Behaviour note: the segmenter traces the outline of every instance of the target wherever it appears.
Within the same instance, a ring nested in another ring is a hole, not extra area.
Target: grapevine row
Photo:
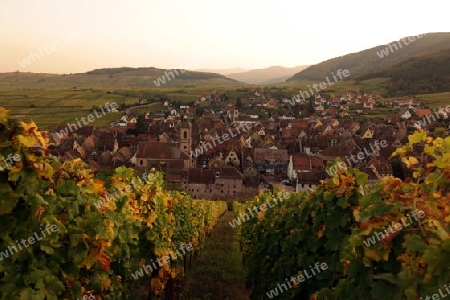
[[[313,191],[293,193],[278,205],[242,223],[240,230],[242,247],[248,272],[246,285],[252,288],[252,299],[266,299],[274,297],[273,290],[278,293],[277,299],[419,299],[445,292],[445,288],[450,282],[450,138],[430,138],[423,130],[409,136],[409,143],[397,150],[393,155],[400,157],[409,175],[405,180],[388,176],[374,184],[367,184],[367,175],[354,169],[342,170]],[[262,193],[248,204],[234,204],[237,217],[250,207],[258,206],[276,196],[269,193]],[[290,279],[301,278],[302,274],[308,278],[302,282]],[[318,269],[325,262],[328,268]]]
[[[94,296],[98,299],[131,299],[136,293],[132,289],[141,288],[147,294],[158,295],[165,287],[168,281],[183,272],[184,256],[177,255],[177,250],[190,245],[195,251],[201,248],[204,241],[226,209],[226,203],[192,199],[186,193],[163,190],[163,174],[154,170],[142,179],[130,168],[118,167],[111,179],[111,186],[106,188],[103,182],[97,179],[88,165],[80,160],[60,162],[48,153],[48,142],[34,123],[22,123],[9,118],[7,109],[0,108],[0,154],[4,159],[0,176],[0,299],[81,299]],[[147,276],[137,279],[132,276],[138,269],[152,261],[161,260],[170,255],[170,262],[158,266]],[[41,238],[26,247],[20,244],[22,240],[29,241],[36,235]],[[46,228],[58,229],[42,237]],[[18,158],[11,163],[5,160],[8,156]]]

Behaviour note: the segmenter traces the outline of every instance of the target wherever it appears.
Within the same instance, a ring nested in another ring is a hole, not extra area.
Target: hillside
[[[436,93],[450,91],[450,48],[429,54],[409,58],[399,63],[379,71],[370,73],[355,78],[361,80],[383,77],[391,77],[391,82],[387,87],[390,96],[409,94],[419,94]]]
[[[252,84],[272,84],[276,83],[283,82],[297,72],[301,71],[309,66],[299,66],[291,68],[287,68],[279,66],[272,66],[272,67],[261,69],[250,70],[246,72],[242,72],[236,73],[226,74],[227,77],[235,80]]]
[[[424,35],[419,39],[416,37],[414,41],[410,42],[406,39],[407,45],[402,42],[394,41],[386,45],[382,45],[361,51],[357,53],[353,53],[343,56],[331,59],[310,67],[296,74],[286,81],[307,80],[322,80],[333,72],[339,69],[348,69],[351,73],[349,79],[369,73],[377,72],[400,63],[405,60],[413,57],[425,55],[450,48],[450,33],[430,33]],[[392,52],[388,46],[391,44]],[[396,50],[394,45],[396,45],[398,50]],[[401,49],[398,43],[401,43]]]
[[[179,70],[168,70],[153,68],[110,68],[108,69],[98,69],[84,73],[57,75],[59,74],[29,73],[16,72],[6,73],[0,73],[0,89],[4,90],[19,89],[64,89],[76,87],[79,88],[147,88],[169,88],[173,87],[178,88],[205,86],[241,86],[243,84],[219,74],[202,72],[186,71],[183,73]]]

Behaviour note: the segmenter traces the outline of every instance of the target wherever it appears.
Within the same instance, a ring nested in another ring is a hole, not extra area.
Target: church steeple
[[[181,152],[185,152],[187,154],[191,157],[192,142],[192,126],[190,122],[189,123],[186,119],[181,122],[180,127],[180,148]]]

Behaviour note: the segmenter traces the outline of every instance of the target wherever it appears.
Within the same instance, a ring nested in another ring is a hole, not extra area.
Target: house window
[[[186,139],[187,139],[188,133],[187,135],[187,131],[184,131],[183,134],[183,138]]]
[[[140,164],[142,167],[143,164],[143,160],[140,160]]]

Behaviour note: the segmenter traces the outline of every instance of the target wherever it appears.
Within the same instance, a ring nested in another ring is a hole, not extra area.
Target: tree
[[[238,98],[236,102],[236,108],[238,109],[242,109],[242,103],[241,98]]]
[[[309,101],[308,110],[309,113],[314,113],[315,111],[313,102],[315,101],[312,99],[311,98],[313,97],[310,97]]]
[[[139,134],[143,133],[144,134],[148,133],[148,129],[147,124],[145,121],[145,117],[144,114],[140,114],[137,120],[136,127],[136,133]]]

